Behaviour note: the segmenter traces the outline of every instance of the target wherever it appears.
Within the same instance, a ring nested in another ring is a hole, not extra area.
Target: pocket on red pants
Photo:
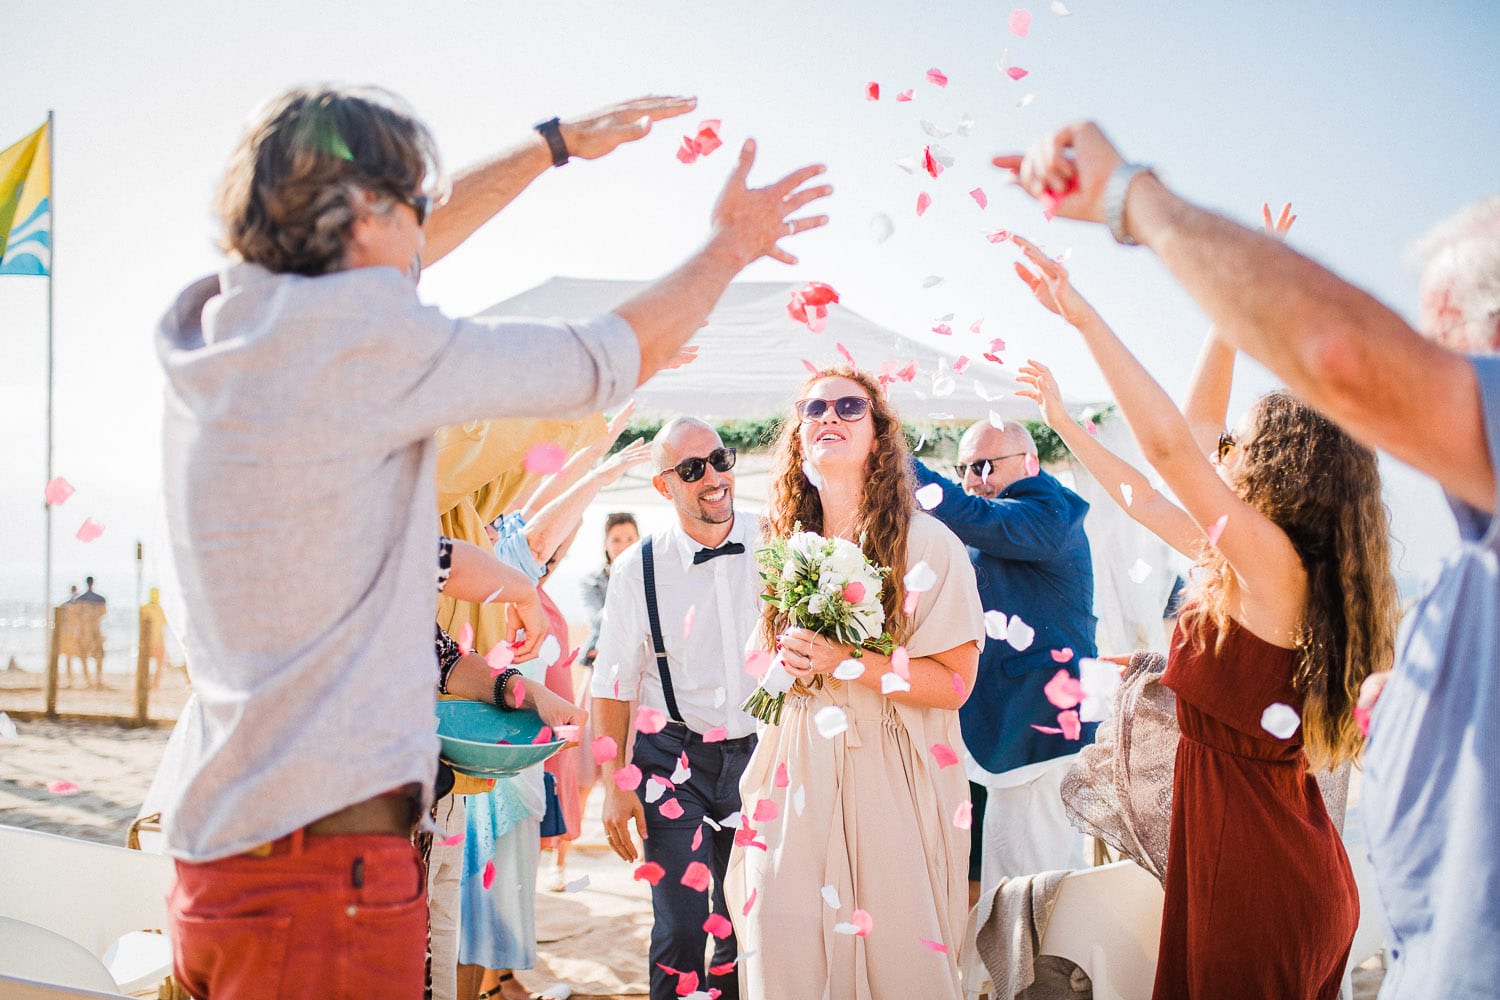
[[[280,994],[292,918],[288,914],[247,917],[196,917],[174,913],[171,918],[175,978],[193,997],[217,1000],[275,1000]]]
[[[346,945],[341,951],[339,963],[343,989],[338,996],[368,1000],[379,998],[405,1000],[422,995],[425,984],[428,910],[425,892],[420,886],[415,898],[395,904],[350,906],[344,915]]]

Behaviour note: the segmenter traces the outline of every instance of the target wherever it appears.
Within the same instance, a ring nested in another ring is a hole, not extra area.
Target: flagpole
[[[53,109],[49,109],[47,123],[48,155],[49,245],[47,271],[47,347],[46,434],[46,482],[50,483],[54,477],[53,466],[53,421],[54,409],[53,392],[54,370],[53,307],[53,290],[56,255],[56,244],[54,166],[56,155]],[[48,715],[55,714],[56,702],[56,639],[52,605],[52,506],[50,502],[44,505],[44,621],[48,629],[47,700],[46,710]]]

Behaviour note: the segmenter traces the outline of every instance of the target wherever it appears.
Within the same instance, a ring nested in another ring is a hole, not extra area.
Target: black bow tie
[[[744,544],[737,542],[729,542],[717,548],[703,548],[694,553],[693,564],[698,565],[720,556],[742,554],[746,551]]]

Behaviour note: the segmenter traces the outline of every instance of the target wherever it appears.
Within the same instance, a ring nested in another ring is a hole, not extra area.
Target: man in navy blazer
[[[931,511],[968,546],[984,608],[1011,618],[1010,636],[1000,635],[996,616],[986,616],[991,638],[984,646],[973,693],[959,712],[974,805],[970,870],[971,896],[1004,877],[1083,866],[1083,837],[1067,822],[1058,790],[1068,757],[1093,740],[1097,724],[1084,724],[1076,735],[1043,732],[1034,727],[1060,728],[1059,709],[1047,700],[1043,689],[1061,668],[1077,678],[1079,658],[1096,656],[1092,553],[1082,524],[1089,504],[1036,465],[1036,446],[1025,426],[1009,420],[1000,428],[985,420],[970,427],[960,441],[958,470],[961,486],[913,461],[919,483],[940,485],[943,500]]]

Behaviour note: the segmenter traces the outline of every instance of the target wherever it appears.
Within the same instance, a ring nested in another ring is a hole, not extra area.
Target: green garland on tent
[[[958,441],[968,424],[905,423],[903,429],[909,446],[916,456],[943,460],[956,458]],[[782,417],[731,420],[716,426],[724,444],[745,453],[770,449],[781,429]],[[1068,451],[1059,436],[1041,420],[1022,420],[1036,442],[1039,461],[1044,465],[1063,461]],[[612,450],[618,450],[630,442],[642,438],[650,441],[660,429],[664,421],[657,419],[638,419],[631,422]],[[1098,426],[1115,408],[1110,406],[1098,411],[1085,411],[1084,419]]]

